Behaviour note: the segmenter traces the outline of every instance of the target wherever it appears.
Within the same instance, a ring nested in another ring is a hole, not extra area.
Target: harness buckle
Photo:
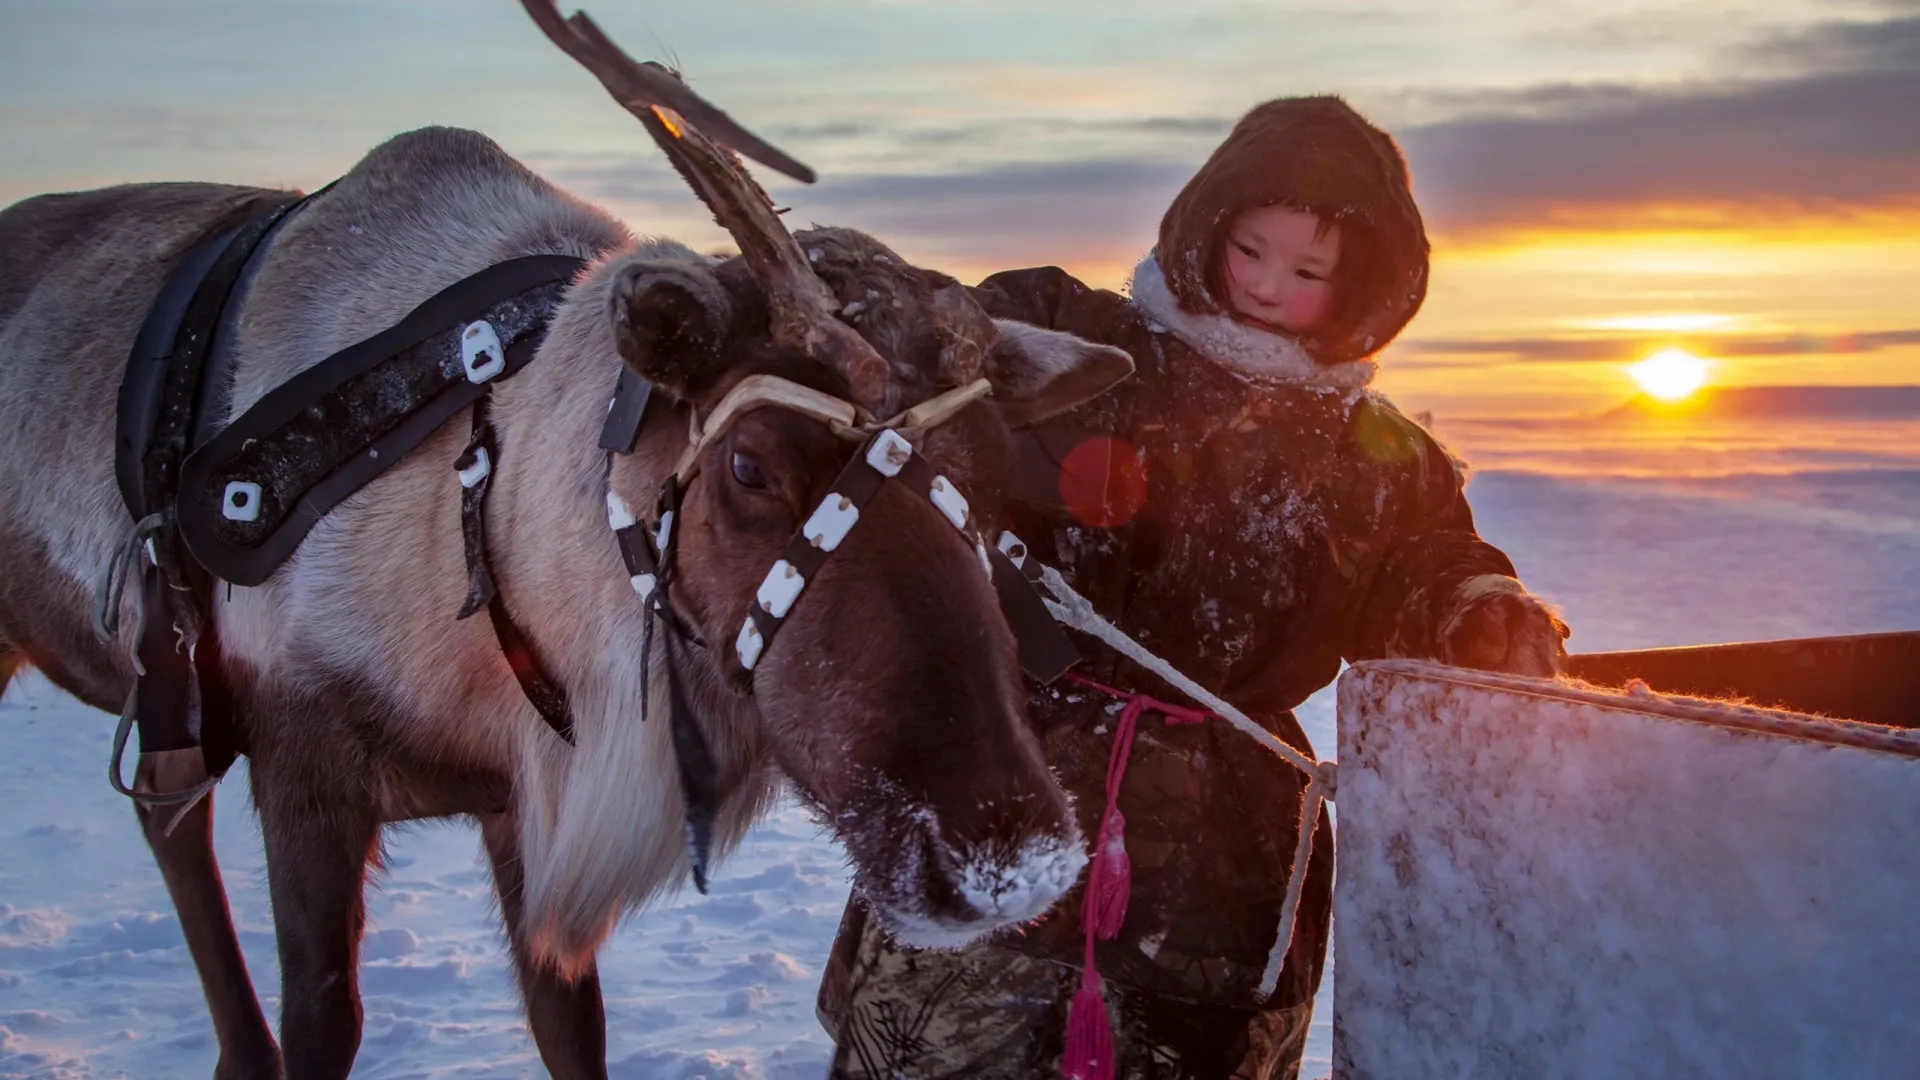
[[[485,446],[475,445],[456,462],[456,474],[463,489],[470,489],[481,483],[490,475],[491,467],[490,454]]]
[[[1008,558],[1016,568],[1024,571],[1028,552],[1026,545],[1012,531],[1002,531],[996,542],[997,550]]]
[[[231,481],[226,485],[221,503],[221,515],[228,520],[239,522],[252,522],[260,517],[262,490],[259,484],[247,481]]]
[[[474,384],[485,383],[505,370],[504,348],[496,331],[487,320],[478,320],[466,326],[461,335],[462,365],[468,380]]]

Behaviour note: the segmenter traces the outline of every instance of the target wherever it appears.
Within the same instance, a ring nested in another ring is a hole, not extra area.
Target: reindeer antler
[[[837,318],[838,302],[781,222],[768,196],[729,152],[702,132],[706,129],[728,147],[796,179],[813,183],[814,172],[748,131],[692,91],[673,71],[655,62],[634,62],[581,11],[562,19],[553,0],[522,0],[523,5],[548,38],[595,76],[620,105],[636,116],[721,225],[739,244],[743,261],[767,295],[773,340],[837,368],[849,381],[858,404],[879,409],[888,383],[888,365],[858,333]]]
[[[621,105],[637,116],[658,105],[683,115],[711,137],[742,154],[801,182],[813,183],[817,177],[811,169],[740,126],[724,112],[695,94],[674,71],[656,62],[635,62],[610,40],[583,11],[563,19],[553,0],[523,0],[523,6],[550,40],[594,75]]]

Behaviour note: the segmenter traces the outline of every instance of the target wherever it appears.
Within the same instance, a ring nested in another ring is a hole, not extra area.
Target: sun
[[[1672,402],[1686,398],[1704,385],[1710,366],[1709,362],[1681,349],[1669,348],[1655,353],[1628,368],[1628,372],[1646,393],[1660,400]]]

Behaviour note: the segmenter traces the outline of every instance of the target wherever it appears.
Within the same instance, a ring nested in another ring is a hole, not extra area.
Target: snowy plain
[[[1788,431],[1731,441],[1708,434],[1608,441],[1561,424],[1442,424],[1441,434],[1481,468],[1469,489],[1481,531],[1511,554],[1528,584],[1563,606],[1579,651],[1920,627],[1920,435],[1920,424],[1879,425],[1852,438],[1829,422],[1799,441]],[[217,1054],[198,985],[163,888],[125,804],[104,782],[111,722],[30,675],[0,700],[0,1078],[186,1077],[210,1075]],[[789,801],[756,828],[703,897],[688,890],[625,922],[601,957],[612,1074],[626,1079],[819,1077],[830,1050],[813,1014],[813,994],[848,891],[842,853]],[[390,829],[388,871],[369,894],[370,930],[364,952],[365,1035],[355,1075],[373,1078],[508,1078],[544,1076],[522,1022],[491,908],[490,884],[473,829],[455,821]],[[277,1011],[277,978],[260,843],[247,801],[243,764],[219,790],[215,837],[247,958],[270,1017]],[[1330,1067],[1330,994],[1323,991],[1303,1077],[1324,1076]],[[1303,724],[1323,754],[1334,750],[1331,691],[1301,709]]]

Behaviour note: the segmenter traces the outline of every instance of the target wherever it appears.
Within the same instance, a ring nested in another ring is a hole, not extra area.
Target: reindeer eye
[[[757,462],[747,455],[737,452],[732,455],[731,462],[732,475],[736,482],[749,489],[764,489],[769,485]]]

